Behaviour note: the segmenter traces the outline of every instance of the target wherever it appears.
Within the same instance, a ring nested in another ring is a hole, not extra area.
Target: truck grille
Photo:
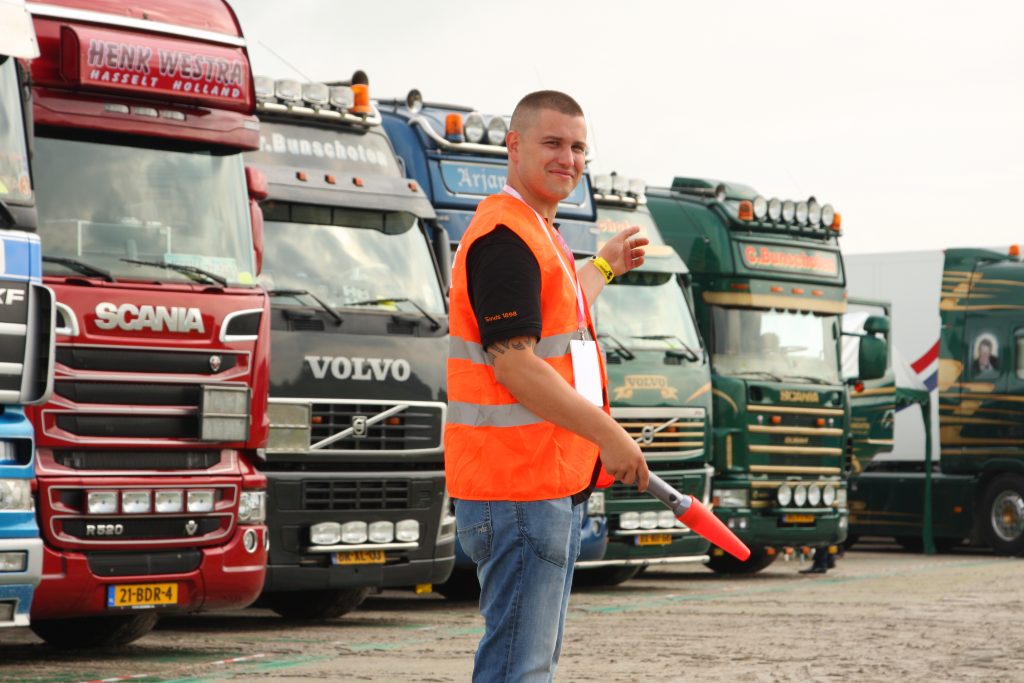
[[[221,456],[219,451],[173,450],[56,450],[53,455],[55,462],[63,466],[79,470],[104,470],[108,471],[129,470],[206,470],[220,463]]]
[[[700,499],[704,497],[705,477],[696,478],[693,473],[682,473],[678,472],[671,474],[660,474],[661,478],[674,488],[682,493],[690,494]],[[640,494],[634,486],[629,486],[617,483],[605,490],[606,500],[621,500],[632,499],[653,500],[646,494]]]
[[[667,455],[704,449],[705,417],[696,418],[692,417],[680,418],[669,426],[662,428],[671,418],[667,417],[629,417],[617,416],[616,420],[632,438],[640,440],[641,451],[648,455]]]
[[[312,431],[311,446],[351,428],[351,434],[315,450],[323,452],[398,452],[439,450],[441,446],[443,418],[443,405],[409,405],[399,412],[383,420],[360,429],[358,425],[396,406],[392,403],[358,402],[333,402],[329,403],[314,403],[312,407]]]
[[[303,510],[379,510],[402,509],[410,507],[410,480],[406,479],[386,480],[346,480],[324,481],[304,481],[302,491]]]

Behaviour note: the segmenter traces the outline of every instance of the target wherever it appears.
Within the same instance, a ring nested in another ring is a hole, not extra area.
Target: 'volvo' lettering
[[[405,359],[350,357],[340,356],[335,357],[327,356],[306,356],[305,359],[309,365],[315,379],[321,380],[326,378],[328,371],[335,379],[342,380],[367,381],[385,381],[390,378],[401,383],[408,380],[411,375],[411,364]]]
[[[127,331],[134,331],[148,329],[157,332],[185,333],[197,332],[201,334],[205,333],[201,311],[197,308],[155,306],[146,304],[138,306],[130,303],[124,303],[119,306],[110,302],[101,302],[95,307],[96,327],[102,330],[111,330],[118,328]]]

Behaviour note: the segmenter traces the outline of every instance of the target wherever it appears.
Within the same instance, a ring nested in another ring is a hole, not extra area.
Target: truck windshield
[[[599,331],[610,334],[632,349],[689,349],[699,354],[700,340],[682,288],[674,273],[630,272],[615,279],[614,283],[603,290],[597,301],[597,318]]]
[[[32,197],[24,123],[15,59],[0,57],[0,98],[0,151],[0,200],[7,202],[29,202]]]
[[[268,203],[265,207],[265,256],[260,282],[267,290],[305,290],[315,295],[332,307],[357,306],[361,309],[407,310],[416,311],[413,301],[428,312],[444,313],[444,301],[429,245],[417,218],[410,213],[351,210],[326,207]]]
[[[174,282],[195,282],[194,267],[215,274],[233,285],[255,285],[253,248],[242,155],[238,153],[221,154],[213,151],[182,151],[162,145],[140,146],[37,137],[33,162],[38,193],[39,230],[44,246],[44,256],[71,259],[105,270],[119,279]],[[45,273],[53,276],[80,272],[68,265],[52,261],[45,263]]]
[[[714,369],[719,374],[741,377],[760,377],[779,380],[824,383],[839,383],[839,370],[837,352],[838,321],[836,315],[822,315],[806,312],[736,308],[711,306],[712,328],[711,350]]]

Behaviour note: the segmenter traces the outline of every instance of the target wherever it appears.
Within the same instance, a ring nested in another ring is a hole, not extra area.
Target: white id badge
[[[574,339],[570,341],[570,347],[576,390],[588,400],[599,407],[603,407],[604,403],[597,342]]]

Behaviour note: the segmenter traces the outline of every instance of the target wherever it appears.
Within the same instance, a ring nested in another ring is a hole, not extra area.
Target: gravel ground
[[[631,681],[763,683],[816,683],[828,681],[926,681],[1024,681],[1024,650],[1020,645],[1020,616],[1024,606],[1024,582],[1020,582],[1021,561],[968,551],[929,557],[878,547],[848,552],[835,570],[824,576],[799,576],[799,563],[779,561],[757,576],[722,578],[703,568],[653,568],[619,587],[576,591],[571,605],[558,681]],[[5,682],[112,681],[437,681],[468,681],[482,622],[474,604],[449,602],[437,595],[421,596],[391,591],[371,598],[356,612],[334,621],[308,624],[285,622],[268,611],[256,609],[163,620],[157,630],[129,647],[107,652],[58,652],[44,645],[28,630],[0,630],[0,680]]]

